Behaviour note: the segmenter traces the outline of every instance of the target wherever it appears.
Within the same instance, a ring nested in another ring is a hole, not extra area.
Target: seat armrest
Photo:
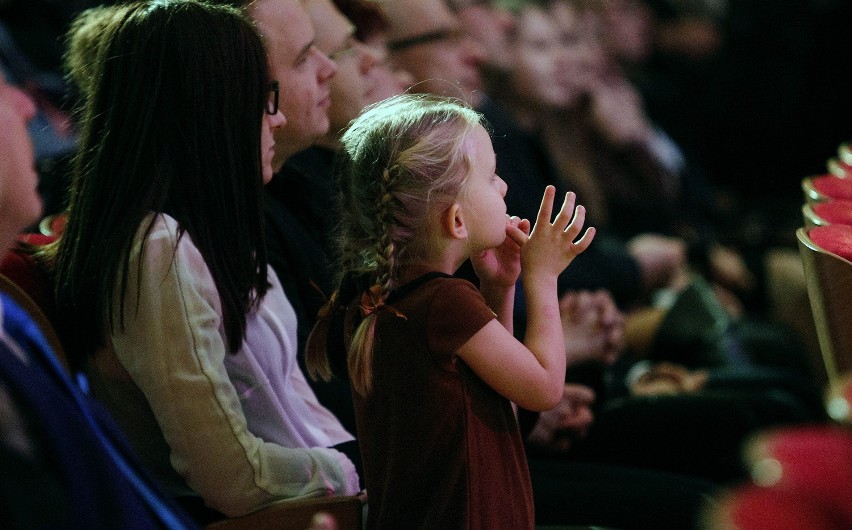
[[[285,500],[276,502],[257,511],[240,517],[230,518],[215,522],[207,526],[207,530],[264,530],[281,529],[306,530],[310,527],[311,521],[315,514],[322,512],[330,514],[336,520],[339,530],[361,530],[362,526],[364,507],[366,503],[366,494],[361,494],[357,496],[333,496],[294,500]]]

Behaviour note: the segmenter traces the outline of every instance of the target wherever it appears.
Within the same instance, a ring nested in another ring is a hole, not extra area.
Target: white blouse
[[[178,223],[168,215],[158,214],[148,237],[141,241],[148,219],[142,224],[131,253],[123,329],[117,324],[110,337],[111,344],[97,354],[89,370],[93,392],[112,412],[146,465],[172,495],[200,495],[208,506],[229,516],[245,514],[279,499],[359,492],[358,477],[351,462],[340,452],[326,447],[354,439],[330,412],[319,404],[296,363],[296,316],[273,272],[269,271],[270,288],[256,310],[248,316],[246,339],[236,355],[227,352],[220,300],[209,269],[187,233],[177,242]],[[141,277],[138,273],[140,252],[144,242],[144,261]],[[113,302],[118,316],[118,296]]]

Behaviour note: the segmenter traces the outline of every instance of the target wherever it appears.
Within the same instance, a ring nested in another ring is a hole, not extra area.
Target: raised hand
[[[591,114],[593,124],[599,133],[610,142],[617,146],[622,146],[635,143],[644,144],[648,142],[652,133],[650,123],[642,106],[641,97],[636,89],[625,80],[610,80],[609,82],[599,81],[593,84],[591,92]]]
[[[554,186],[546,186],[535,225],[526,242],[521,249],[521,259],[525,272],[532,274],[547,274],[557,276],[569,265],[574,258],[588,248],[595,236],[595,228],[590,226],[579,240],[575,240],[582,230],[585,220],[585,208],[581,205],[575,207],[575,195],[572,191],[567,193],[561,208],[551,223],[555,191]]]

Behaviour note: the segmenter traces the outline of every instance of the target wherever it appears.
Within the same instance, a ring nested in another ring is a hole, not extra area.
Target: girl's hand
[[[526,242],[521,249],[521,260],[525,274],[535,275],[544,274],[558,276],[571,262],[575,257],[587,249],[595,236],[595,227],[589,227],[581,238],[575,242],[583,227],[585,220],[585,209],[582,205],[574,207],[576,195],[572,192],[568,192],[561,208],[551,224],[551,220],[555,193],[554,186],[546,186],[535,225]]]
[[[471,256],[471,262],[480,282],[481,288],[509,288],[514,286],[521,272],[521,263],[520,258],[522,246],[526,241],[530,232],[530,222],[526,219],[522,219],[515,216],[506,218],[506,232],[507,236],[501,245],[478,253]]]

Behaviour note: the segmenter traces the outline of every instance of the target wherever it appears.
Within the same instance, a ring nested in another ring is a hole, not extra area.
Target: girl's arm
[[[513,402],[526,409],[536,411],[549,410],[558,404],[562,396],[565,374],[566,360],[557,293],[557,276],[574,258],[588,247],[594,236],[594,228],[589,228],[584,236],[574,243],[582,228],[586,215],[582,207],[574,208],[574,195],[569,193],[560,211],[551,224],[555,188],[547,186],[534,229],[521,248],[522,272],[528,315],[526,338],[523,344],[518,341],[496,320],[489,322],[456,352],[486,383]]]
[[[218,294],[202,257],[186,234],[176,248],[176,222],[159,220],[145,243],[144,273],[137,279],[138,252],[131,261],[124,333],[117,330],[111,336],[116,355],[139,389],[143,392],[170,449],[172,466],[203,499],[207,505],[229,516],[243,515],[278,499],[335,494],[355,494],[359,488],[352,464],[342,454],[330,449],[288,448],[262,441],[248,430],[237,393],[226,373],[223,360],[227,353],[222,334]],[[137,286],[140,301],[136,305]]]

